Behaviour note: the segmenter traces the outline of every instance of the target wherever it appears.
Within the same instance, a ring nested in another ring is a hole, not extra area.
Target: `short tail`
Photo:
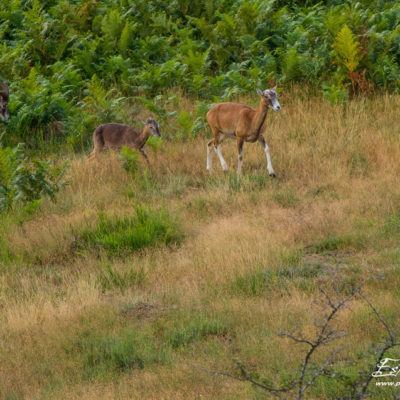
[[[103,127],[102,125],[98,127],[94,130],[93,137],[93,141],[94,147],[93,151],[88,157],[89,159],[96,156],[97,153],[101,151],[104,147],[105,143],[103,133]]]
[[[105,143],[103,135],[103,127],[101,124],[100,126],[96,128],[93,135],[93,139],[95,147],[97,146],[95,145],[100,145],[100,147],[103,147]]]

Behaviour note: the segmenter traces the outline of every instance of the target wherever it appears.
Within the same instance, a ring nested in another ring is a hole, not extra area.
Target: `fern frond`
[[[102,25],[102,30],[107,40],[115,43],[120,37],[123,27],[123,22],[118,10],[112,10],[103,18]]]
[[[130,24],[129,21],[126,21],[124,28],[123,28],[119,42],[119,47],[123,55],[126,56],[132,40],[132,29]]]
[[[339,63],[345,66],[345,67],[349,72],[353,72],[359,64],[361,59],[360,50],[360,44],[358,39],[356,35],[352,33],[348,26],[344,25],[337,35],[333,44],[333,48],[336,54]]]

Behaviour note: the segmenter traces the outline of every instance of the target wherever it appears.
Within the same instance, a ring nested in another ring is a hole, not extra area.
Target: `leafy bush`
[[[162,139],[154,136],[150,136],[152,137],[149,137],[146,143],[146,144],[152,148],[157,151],[158,150],[161,148],[162,144]]]
[[[30,71],[29,76],[20,82],[18,90],[13,92],[11,99],[11,106],[12,118],[7,126],[7,130],[19,138],[30,144],[36,145],[38,141],[51,139],[55,137],[57,132],[61,131],[69,113],[73,111],[73,107],[67,99],[65,95],[65,87],[57,83],[51,81],[39,73],[34,66]]]
[[[29,160],[25,157],[23,144],[20,144],[14,148],[0,148],[0,210],[4,211],[8,211],[12,209],[19,203],[25,204],[28,203],[36,204],[44,196],[48,196],[52,201],[56,202],[56,195],[67,183],[64,178],[67,168],[67,164],[65,163],[59,166],[52,166],[51,161]]]
[[[348,99],[348,93],[345,88],[338,86],[334,84],[329,85],[327,84],[323,84],[322,87],[322,92],[324,97],[329,101],[331,105],[337,105],[344,104]]]
[[[119,157],[122,161],[122,165],[125,170],[129,173],[134,174],[137,172],[138,162],[139,155],[137,151],[132,149],[126,146],[123,146],[119,154]]]

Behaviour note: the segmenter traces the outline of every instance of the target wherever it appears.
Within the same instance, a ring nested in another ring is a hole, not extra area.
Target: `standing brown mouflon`
[[[4,121],[8,121],[10,117],[8,107],[9,91],[8,87],[5,83],[1,82],[0,83],[0,118]]]
[[[159,130],[159,126],[156,120],[151,116],[145,121],[141,120],[144,125],[143,131],[138,131],[126,125],[115,123],[109,123],[103,124],[97,127],[93,134],[94,150],[88,157],[90,158],[95,157],[99,153],[106,148],[110,148],[116,150],[120,150],[123,145],[137,150],[143,155],[149,164],[149,161],[146,153],[143,148],[151,134],[157,137],[161,137]]]
[[[248,142],[252,143],[258,141],[264,149],[267,160],[267,168],[270,176],[275,177],[275,174],[271,162],[268,146],[263,135],[265,128],[265,121],[269,107],[276,111],[281,108],[277,98],[276,87],[262,91],[257,88],[257,92],[260,96],[260,101],[257,110],[246,105],[229,102],[225,103],[219,103],[213,106],[207,114],[207,120],[214,137],[207,145],[207,170],[211,172],[213,151],[217,153],[224,171],[227,171],[228,167],[222,155],[220,148],[220,143],[227,137],[234,138],[237,140],[238,160],[238,173],[241,173],[242,160],[243,156],[243,146],[244,142]]]

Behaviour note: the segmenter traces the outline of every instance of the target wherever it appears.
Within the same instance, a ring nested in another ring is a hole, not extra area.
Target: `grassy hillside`
[[[333,298],[344,296],[367,278],[362,290],[372,307],[359,294],[332,320],[332,328],[346,335],[315,350],[305,380],[310,380],[340,345],[342,350],[319,372],[305,399],[356,399],[355,384],[375,371],[377,355],[392,332],[394,341],[399,337],[400,191],[400,95],[400,3],[395,0],[324,1],[272,0],[148,0],[1,0],[0,5],[0,80],[10,85],[10,120],[0,125],[0,399],[260,399],[272,396],[244,379],[242,367],[266,386],[282,387],[299,378],[309,341],[319,333],[329,305],[320,288]],[[236,143],[227,141],[221,147],[231,172],[223,174],[215,157],[213,174],[206,173],[206,144],[211,135],[204,118],[212,104],[225,100],[257,105],[256,88],[265,89],[277,84],[282,111],[268,114],[267,138],[277,179],[269,178],[263,149],[257,143],[244,145],[243,176],[236,176]],[[138,121],[151,113],[158,119],[163,139],[148,150],[151,167],[132,153],[104,153],[96,160],[88,161],[94,127],[104,122],[121,122],[140,128]],[[367,399],[393,399],[399,387],[377,387],[375,377],[368,387]],[[398,346],[385,353],[385,357],[400,358]],[[294,334],[298,341],[278,335],[283,332]]]
[[[0,399],[224,399],[265,398],[266,394],[247,383],[204,371],[235,373],[234,361],[240,359],[250,371],[256,371],[276,386],[295,377],[306,346],[276,336],[279,332],[299,329],[306,338],[314,335],[314,315],[323,315],[315,302],[322,286],[331,292],[335,279],[341,291],[371,275],[385,275],[385,279],[368,281],[363,291],[396,333],[400,328],[397,312],[399,305],[400,173],[399,96],[387,94],[358,99],[345,106],[333,106],[319,97],[309,97],[302,88],[281,93],[282,112],[269,114],[267,139],[278,179],[268,178],[264,153],[257,143],[245,145],[243,177],[236,176],[235,143],[226,141],[221,148],[232,172],[224,176],[216,159],[214,175],[205,172],[206,140],[200,137],[191,141],[166,141],[158,151],[149,150],[151,169],[141,159],[137,173],[126,173],[116,153],[103,154],[97,161],[88,161],[85,155],[67,153],[56,162],[69,161],[70,186],[62,189],[55,204],[45,198],[32,214],[11,213],[2,215],[0,248],[3,262],[0,272]],[[335,357],[335,377],[322,376],[307,394],[310,399],[336,399],[351,392],[351,383],[361,371],[374,372],[374,350],[386,332],[362,299],[358,298],[339,317],[336,324],[350,334],[339,340],[344,349]],[[373,381],[369,399],[391,399],[397,389],[376,387]],[[321,364],[338,342],[321,348],[314,361]],[[257,97],[238,97],[238,101],[256,105]],[[189,100],[181,100],[189,112],[196,106]],[[399,349],[395,349],[386,356],[399,359]],[[140,241],[134,234],[141,230]]]

